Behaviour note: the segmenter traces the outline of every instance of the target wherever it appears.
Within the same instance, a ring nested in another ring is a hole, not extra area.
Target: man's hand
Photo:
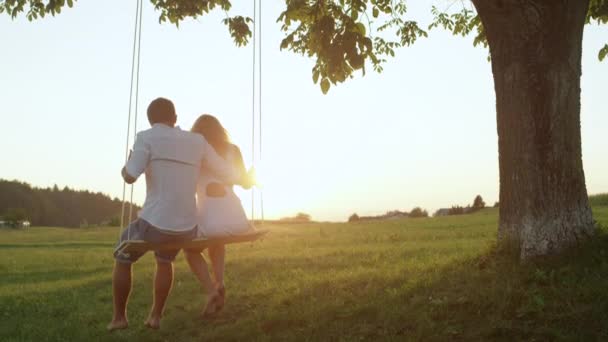
[[[128,174],[126,167],[123,167],[122,171],[121,169],[121,174],[124,180],[127,184],[131,184],[135,183],[136,180],[137,179]]]

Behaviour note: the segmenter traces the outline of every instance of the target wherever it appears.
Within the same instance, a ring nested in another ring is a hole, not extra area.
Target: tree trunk
[[[495,87],[499,144],[500,194],[500,218],[498,237],[500,243],[511,243],[520,248],[521,259],[557,253],[593,235],[594,224],[586,190],[581,151],[580,110],[580,91],[582,39],[589,0],[473,0],[486,32],[490,50]]]

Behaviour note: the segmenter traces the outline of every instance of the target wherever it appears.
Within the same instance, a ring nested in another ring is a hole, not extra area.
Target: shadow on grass
[[[562,256],[521,264],[515,255],[498,251],[494,247],[475,257],[462,259],[443,267],[429,270],[411,280],[406,271],[399,277],[356,277],[335,281],[327,280],[299,290],[296,295],[278,291],[249,296],[234,294],[225,312],[216,319],[200,325],[188,326],[182,330],[190,336],[209,336],[221,340],[238,340],[255,338],[275,340],[300,340],[304,337],[311,340],[422,340],[426,341],[469,340],[608,340],[608,236],[602,234],[595,240]]]
[[[0,340],[6,341],[63,340],[86,340],[96,335],[94,331],[90,330],[92,325],[99,324],[99,311],[95,309],[95,302],[101,289],[109,294],[111,283],[106,280],[93,280],[83,285],[69,288],[63,287],[40,292],[32,291],[8,297],[0,297],[0,312],[4,317],[0,322]],[[111,304],[111,294],[104,299]],[[104,313],[103,318],[107,319],[108,315]]]
[[[26,273],[8,274],[0,278],[0,286],[15,284],[23,284],[34,285],[38,283],[59,281],[74,280],[91,276],[102,272],[106,272],[111,268],[107,267],[100,267],[96,268],[80,270],[63,270],[59,271],[55,270],[43,271],[30,271]]]
[[[0,249],[39,249],[37,248],[45,249],[54,249],[77,248],[84,248],[88,249],[93,248],[110,248],[116,245],[113,243],[108,243],[86,242],[69,242],[65,243],[33,243],[11,244],[0,244]]]
[[[61,288],[45,293],[30,293],[2,299],[0,311],[4,318],[0,323],[1,340],[85,340],[93,337],[100,340],[142,340],[151,341],[174,340],[291,340],[295,341],[360,340],[375,341],[384,340],[455,341],[500,340],[608,340],[608,235],[602,234],[593,241],[560,257],[520,264],[516,256],[490,248],[475,257],[463,257],[441,267],[430,266],[415,271],[408,269],[385,276],[371,272],[374,266],[364,253],[334,253],[325,257],[322,264],[312,268],[310,260],[288,256],[267,261],[252,260],[251,264],[235,265],[229,271],[239,275],[242,287],[230,286],[227,307],[217,318],[204,322],[196,320],[200,291],[189,273],[176,280],[189,283],[180,288],[177,283],[167,308],[167,317],[160,331],[154,332],[142,328],[140,323],[150,303],[150,278],[136,280],[130,307],[132,327],[127,331],[109,334],[103,329],[111,314],[111,282],[109,273],[101,280],[95,280],[74,288]],[[289,286],[279,283],[246,291],[247,285],[262,281],[267,274],[284,272],[288,266],[325,275],[306,282],[295,279]],[[343,273],[337,278],[332,270],[347,268],[353,261],[367,260],[370,274]],[[74,278],[103,269],[72,273]],[[32,278],[41,280],[50,275],[41,271]],[[267,273],[253,271],[268,268]]]

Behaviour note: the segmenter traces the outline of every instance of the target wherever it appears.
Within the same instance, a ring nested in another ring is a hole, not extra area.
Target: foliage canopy
[[[471,2],[454,1],[444,9],[431,6],[432,22],[425,27],[415,19],[408,16],[407,0],[285,0],[285,9],[277,19],[285,36],[279,48],[315,58],[316,62],[312,70],[312,80],[319,85],[325,94],[334,85],[353,77],[358,69],[365,75],[367,61],[377,73],[383,70],[382,66],[388,57],[394,56],[397,48],[410,45],[420,38],[428,36],[428,31],[437,28],[442,28],[458,36],[474,35],[473,44],[487,46],[483,25]],[[232,2],[228,0],[150,0],[160,14],[159,21],[177,25],[185,19],[203,16],[214,10],[226,11],[226,17],[223,21],[236,45],[244,47],[252,36],[252,18],[245,15],[231,15]],[[23,14],[30,20],[61,13],[62,9],[73,6],[76,0],[0,0],[0,13],[6,13],[14,18]],[[608,23],[608,0],[591,0],[586,22],[604,24]],[[608,55],[608,43],[599,51],[598,58],[603,61]]]
[[[475,209],[481,209],[485,208],[486,204],[483,200],[481,196],[482,195],[477,195],[474,199],[472,207]]]

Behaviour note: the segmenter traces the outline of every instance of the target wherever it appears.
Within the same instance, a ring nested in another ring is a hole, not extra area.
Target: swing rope
[[[143,11],[143,0],[136,0],[136,11],[133,38],[132,57],[130,81],[129,105],[125,149],[125,166],[128,161],[132,133],[134,141],[137,134],[137,127],[139,107],[139,93],[141,50],[142,23]],[[259,123],[259,159],[261,162],[262,156],[262,79],[261,22],[258,26],[258,20],[261,20],[261,0],[253,0],[254,4],[253,36],[252,43],[253,47],[252,60],[252,140],[251,145],[252,151],[252,167],[255,166],[256,118],[256,66],[258,74],[258,85]],[[119,240],[123,242],[122,235],[122,231],[125,225],[127,186],[130,186],[128,214],[128,222],[131,222],[133,218],[133,210],[134,184],[129,185],[123,181],[121,215],[120,219]],[[251,220],[255,222],[255,192],[252,188],[252,197]],[[262,189],[260,189],[261,220],[264,221],[264,215]],[[130,232],[128,229],[127,234],[127,241],[130,241]],[[256,46],[257,48],[257,59],[256,56]]]
[[[252,54],[252,130],[251,153],[252,167],[254,167],[256,162],[255,153],[255,146],[256,138],[255,134],[256,126],[256,69],[257,67],[257,78],[258,82],[257,87],[257,99],[259,119],[258,121],[259,137],[259,162],[262,163],[262,70],[262,4],[261,0],[253,0],[254,6],[253,23]],[[251,198],[251,221],[255,223],[255,189],[252,189]],[[263,225],[264,219],[263,190],[259,187],[260,203],[260,208],[261,222]],[[256,58],[256,51],[257,53],[257,61]]]
[[[257,23],[257,0],[253,0],[253,19],[252,58],[252,104],[251,113],[252,117],[251,144],[251,159],[252,167],[256,166],[255,165],[255,124],[256,100],[255,96],[256,76],[256,40],[257,29],[256,31]],[[255,223],[255,192],[252,187],[251,194],[251,221]]]
[[[129,103],[127,129],[125,151],[125,166],[129,158],[132,115],[133,111],[133,100],[135,100],[135,111],[133,129],[133,137],[137,132],[137,120],[139,89],[139,74],[141,38],[142,24],[142,16],[143,0],[136,0],[136,13],[134,27],[134,36],[133,41],[130,86]],[[119,235],[120,242],[122,242],[122,230],[125,226],[126,196],[127,183],[123,181],[122,202]],[[129,223],[132,219],[133,205],[133,199],[134,185],[131,183],[130,188],[129,215]],[[126,240],[130,240],[130,231],[127,231],[128,236]],[[136,90],[134,99],[134,87]]]
[[[258,34],[259,43],[258,41],[259,64],[259,77],[258,92],[259,100],[258,98],[259,108],[259,154],[260,166],[262,163],[262,145],[263,141],[262,128],[262,4],[261,0],[260,0],[259,9],[259,23],[258,28],[259,36]],[[260,195],[260,203],[261,221],[262,225],[264,221],[264,210],[263,193],[263,189],[261,188],[259,189]]]
[[[138,0],[140,1],[139,8],[138,40],[137,57],[136,80],[135,95],[135,113],[133,127],[133,138],[135,141],[137,133],[139,96],[140,67],[141,53],[141,44],[142,24],[142,20],[143,0]],[[134,184],[131,185],[130,197],[129,222],[133,221],[133,206]],[[130,241],[130,229],[128,232],[128,238]]]
[[[188,242],[172,243],[152,243],[144,241],[132,241],[128,230],[126,240],[122,239],[122,233],[125,223],[127,185],[125,181],[123,187],[121,217],[121,226],[119,230],[119,244],[113,253],[120,253],[145,252],[151,250],[165,250],[189,248],[203,249],[215,244],[225,244],[247,242],[258,240],[267,234],[268,230],[257,230],[250,233],[211,239],[196,239]],[[131,131],[135,140],[137,131],[140,71],[143,0],[136,0],[136,10],[131,71],[127,134],[125,152],[125,164],[128,163]],[[255,93],[256,83],[256,65],[259,73],[258,83],[259,123],[259,158],[261,162],[262,146],[261,83],[261,60],[262,56],[261,49],[261,44],[256,43],[256,37],[255,32],[259,32],[257,38],[261,41],[261,22],[256,31],[257,12],[261,20],[261,0],[254,0],[254,22],[252,78],[252,168],[255,163],[255,145],[256,113],[255,109],[256,101]],[[131,184],[129,207],[129,222],[133,219],[133,198],[134,188]],[[264,218],[262,191],[260,191],[262,223]],[[252,222],[254,219],[254,193],[252,188]],[[256,45],[259,49],[258,52],[259,64],[256,64]],[[134,120],[132,125],[132,116]]]

